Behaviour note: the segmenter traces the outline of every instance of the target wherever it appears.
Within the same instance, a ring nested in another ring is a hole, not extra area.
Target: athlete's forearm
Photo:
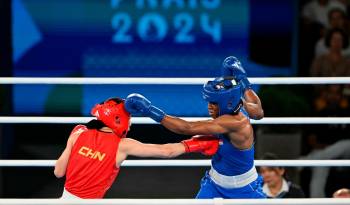
[[[173,132],[180,134],[189,135],[191,135],[191,126],[192,128],[191,122],[186,121],[177,117],[166,115],[161,122],[162,125]]]
[[[264,113],[262,107],[260,99],[252,89],[249,89],[245,91],[244,96],[244,106],[250,117],[257,120],[261,119],[264,117]]]
[[[162,156],[159,157],[169,158],[173,158],[185,153],[185,146],[181,143],[171,143],[167,144],[161,145],[164,151],[162,152]]]

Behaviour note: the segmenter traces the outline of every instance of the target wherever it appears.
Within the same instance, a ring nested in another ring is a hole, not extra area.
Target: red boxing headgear
[[[124,101],[120,99],[121,101],[122,102],[118,103],[112,99],[108,99],[110,100],[106,100],[103,104],[99,104],[95,105],[91,111],[91,114],[97,118],[97,119],[102,121],[105,125],[112,129],[115,134],[119,137],[122,138],[126,136],[129,129],[130,115],[125,109],[124,106]]]

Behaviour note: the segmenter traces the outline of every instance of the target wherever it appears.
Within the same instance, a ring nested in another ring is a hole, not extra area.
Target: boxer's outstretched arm
[[[120,147],[120,151],[124,152],[127,154],[125,155],[130,155],[138,157],[153,157],[168,158],[172,158],[182,154],[185,153],[185,146],[181,143],[156,144],[150,144],[142,143],[136,140],[129,138],[124,138],[121,140]]]
[[[116,160],[117,167],[119,167],[124,160],[130,155],[140,157],[152,157],[169,158],[173,158],[185,153],[194,152],[199,152],[205,155],[211,156],[215,154],[218,149],[219,143],[219,139],[213,136],[195,136],[190,139],[181,141],[180,143],[156,144],[146,144],[130,138],[123,138],[120,142]]]
[[[180,118],[168,115],[165,115],[165,116],[161,122],[162,125],[173,132],[180,134],[187,135],[194,135],[198,134],[203,135],[213,135],[217,134],[226,133],[230,131],[235,128],[232,126],[228,126],[224,125],[226,122],[219,117],[219,118],[213,120],[209,120],[193,122],[187,121]],[[230,127],[230,129],[227,128]]]

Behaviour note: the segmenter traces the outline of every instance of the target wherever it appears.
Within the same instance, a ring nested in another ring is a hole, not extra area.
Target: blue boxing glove
[[[251,84],[248,79],[247,76],[246,72],[241,65],[240,61],[235,57],[234,56],[230,56],[224,59],[222,67],[222,72],[223,76],[233,76],[238,83],[240,83],[244,91],[251,88]]]
[[[143,116],[149,117],[156,121],[157,122],[161,122],[164,117],[165,117],[165,113],[157,107],[153,106],[149,100],[140,94],[134,93],[129,95],[128,95],[125,101],[125,108],[129,113],[134,114],[140,114]]]

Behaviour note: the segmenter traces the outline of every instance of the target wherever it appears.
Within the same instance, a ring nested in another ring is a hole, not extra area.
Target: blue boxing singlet
[[[254,145],[251,146],[251,148],[244,150],[240,150],[233,145],[228,137],[223,134],[217,136],[220,140],[220,145],[218,150],[216,154],[212,158],[211,162],[214,169],[218,172],[224,175],[232,176],[236,175],[240,175],[250,170],[254,165]],[[249,119],[249,115],[243,107],[239,110]]]
[[[250,170],[254,165],[254,145],[249,149],[244,150],[240,150],[233,145],[230,141],[229,138],[223,135],[218,135],[220,142],[219,148],[216,154],[212,158],[211,162],[214,169],[221,174],[231,176],[240,175]]]
[[[201,199],[206,198],[214,198],[218,197],[225,198],[266,198],[266,195],[262,191],[262,178],[258,174],[254,165],[254,144],[249,149],[241,150],[235,147],[227,136],[223,134],[217,136],[220,140],[219,148],[216,154],[211,159],[212,166],[209,172],[206,173],[201,182],[201,188],[196,197]],[[239,110],[248,117],[245,109]]]

